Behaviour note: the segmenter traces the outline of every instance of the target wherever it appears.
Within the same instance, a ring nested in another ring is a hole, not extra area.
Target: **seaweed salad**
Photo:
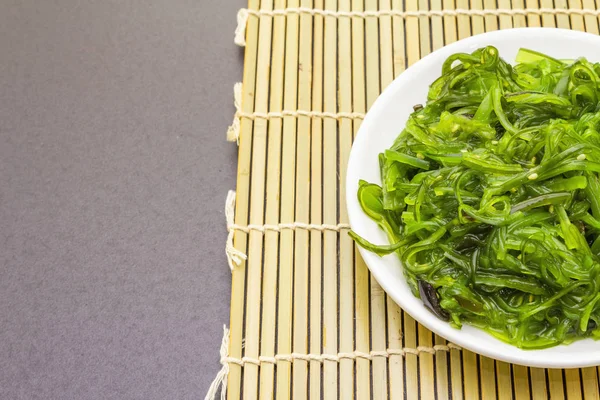
[[[436,316],[459,328],[465,323],[475,326],[519,348],[536,349],[565,344],[584,337],[600,339],[600,66],[584,59],[560,60],[530,50],[520,49],[514,67],[501,59],[497,48],[489,46],[468,54],[454,54],[444,62],[441,77],[431,84],[426,105],[416,105],[404,128],[391,147],[379,156],[382,185],[361,181],[357,195],[362,208],[386,233],[391,245],[374,245],[350,231],[358,245],[379,255],[397,253],[410,288]]]

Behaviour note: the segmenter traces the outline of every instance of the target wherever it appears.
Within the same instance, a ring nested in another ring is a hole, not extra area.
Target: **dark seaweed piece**
[[[439,318],[445,321],[449,321],[449,315],[440,305],[436,290],[432,285],[425,281],[419,280],[418,284],[420,297],[424,305],[435,315]]]

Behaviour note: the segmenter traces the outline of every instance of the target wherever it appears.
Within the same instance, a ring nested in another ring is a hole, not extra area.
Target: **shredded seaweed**
[[[600,338],[600,116],[600,63],[591,63],[583,58],[573,61],[563,61],[529,50],[521,49],[514,67],[501,59],[496,48],[489,46],[468,54],[454,54],[444,62],[441,76],[431,85],[426,106],[417,105],[394,144],[379,156],[382,185],[360,181],[358,195],[362,208],[388,235],[391,245],[377,246],[350,232],[359,245],[380,255],[395,253],[400,257],[407,281],[414,295],[422,297],[428,308],[457,328],[466,323],[483,329],[502,340],[524,349],[546,348],[585,337]]]

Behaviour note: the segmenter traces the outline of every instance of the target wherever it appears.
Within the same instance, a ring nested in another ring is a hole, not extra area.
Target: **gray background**
[[[0,0],[0,399],[201,399],[219,368],[218,354],[223,324],[229,320],[230,273],[223,253],[226,235],[223,208],[227,190],[235,187],[237,147],[225,141],[225,131],[233,116],[232,87],[242,76],[243,51],[232,43],[237,11],[247,0]]]

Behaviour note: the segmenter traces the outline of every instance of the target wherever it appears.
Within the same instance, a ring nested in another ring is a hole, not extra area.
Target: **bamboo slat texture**
[[[297,399],[384,399],[599,399],[599,369],[547,370],[511,365],[462,350],[431,333],[394,304],[369,273],[348,234],[348,219],[345,204],[345,172],[352,143],[366,112],[383,89],[406,68],[428,53],[457,40],[487,31],[528,26],[557,27],[599,33],[599,14],[595,0],[249,0],[248,8],[240,13],[237,41],[245,42],[245,62],[236,133],[239,145],[237,196],[234,220],[230,222],[234,246],[248,257],[233,268],[229,346],[225,359],[228,399]]]

